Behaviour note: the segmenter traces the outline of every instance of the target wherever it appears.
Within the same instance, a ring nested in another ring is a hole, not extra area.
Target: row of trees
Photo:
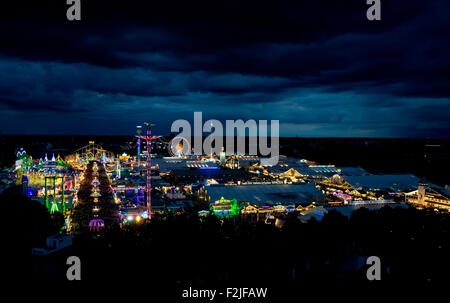
[[[251,224],[246,221],[222,221],[214,216],[200,219],[194,214],[189,214],[156,218],[145,224],[128,225],[122,229],[112,229],[100,239],[85,238],[80,240],[83,245],[95,246],[100,253],[86,256],[91,262],[92,266],[86,274],[93,278],[98,272],[107,273],[106,277],[117,277],[122,275],[139,277],[145,273],[145,279],[158,283],[164,281],[170,285],[174,283],[205,285],[211,283],[246,283],[250,281],[259,285],[305,285],[328,284],[337,285],[350,283],[362,286],[367,285],[365,260],[370,256],[379,256],[382,262],[382,286],[389,282],[432,284],[445,280],[448,266],[450,217],[446,214],[441,214],[413,209],[393,208],[387,206],[379,210],[370,211],[364,208],[356,210],[349,219],[337,211],[330,211],[321,222],[313,220],[303,224],[295,217],[289,217],[282,229],[262,223]]]
[[[76,236],[71,254],[79,256],[83,263],[83,279],[89,281],[106,280],[127,277],[136,283],[143,282],[156,285],[183,286],[191,285],[201,287],[225,285],[254,285],[296,289],[310,285],[372,286],[366,278],[366,257],[374,255],[380,257],[382,266],[382,280],[376,286],[407,284],[434,285],[445,281],[450,268],[448,258],[450,250],[450,215],[408,208],[386,206],[378,210],[358,209],[348,218],[337,211],[329,211],[320,222],[313,219],[303,224],[294,216],[288,217],[282,229],[260,222],[253,224],[245,220],[226,221],[213,216],[199,218],[195,212],[176,215],[157,216],[151,221],[111,228],[100,237],[87,233]],[[0,196],[6,215],[2,222],[7,233],[14,240],[14,245],[8,245],[15,255],[29,258],[32,247],[44,246],[45,236],[58,232],[63,225],[63,219],[60,214],[50,215],[40,203],[16,196]]]

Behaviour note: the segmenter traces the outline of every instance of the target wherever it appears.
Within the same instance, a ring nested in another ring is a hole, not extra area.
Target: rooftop
[[[401,191],[407,191],[416,189],[420,180],[419,178],[412,174],[384,174],[380,175],[375,175],[353,176],[345,176],[344,179],[356,188],[360,187],[364,187],[370,189],[391,189]]]
[[[256,185],[255,184],[249,185],[227,186],[213,185],[205,187],[206,190],[212,201],[218,200],[222,197],[229,199],[235,199],[239,202],[249,202],[252,204],[259,204],[266,203],[271,204],[284,203],[308,203],[323,199],[323,193],[315,187],[315,185],[311,183],[302,183],[300,184],[278,184]]]

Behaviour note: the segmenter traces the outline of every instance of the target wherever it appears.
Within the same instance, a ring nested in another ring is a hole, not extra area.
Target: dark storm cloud
[[[82,1],[82,22],[69,22],[65,19],[66,1],[41,1],[28,4],[14,4],[2,11],[1,26],[2,44],[0,48],[0,107],[10,119],[3,119],[2,127],[6,132],[18,129],[14,121],[52,118],[63,114],[67,130],[73,131],[78,121],[84,121],[83,132],[97,119],[113,123],[115,127],[96,128],[95,132],[129,133],[137,123],[151,114],[165,133],[174,119],[190,117],[194,110],[203,111],[205,118],[232,119],[279,119],[283,126],[281,133],[287,135],[339,136],[448,136],[450,126],[446,115],[450,109],[450,17],[450,4],[446,0],[423,1],[382,1],[382,22],[367,22],[365,0],[337,1],[252,1],[107,1],[98,1]],[[41,132],[52,131],[42,126]]]

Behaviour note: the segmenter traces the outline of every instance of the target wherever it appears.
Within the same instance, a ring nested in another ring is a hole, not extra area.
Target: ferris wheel
[[[190,144],[188,140],[186,138],[182,137],[176,137],[169,141],[167,149],[171,157],[183,157],[189,154],[190,148]]]

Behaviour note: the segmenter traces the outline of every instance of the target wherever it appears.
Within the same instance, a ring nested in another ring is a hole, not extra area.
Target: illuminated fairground
[[[89,141],[89,145],[77,150],[72,154],[65,156],[64,159],[59,155],[52,154],[50,158],[46,153],[40,158],[35,159],[22,148],[16,153],[15,172],[17,185],[21,185],[25,195],[39,201],[48,209],[51,214],[60,213],[66,218],[66,229],[71,230],[72,226],[74,211],[84,198],[79,193],[82,184],[86,182],[87,175],[87,169],[89,165],[93,165],[93,173],[88,177],[94,177],[91,183],[92,189],[90,196],[95,203],[102,196],[100,186],[102,185],[99,177],[97,161],[103,165],[115,161],[113,154],[105,150],[99,145]],[[93,213],[99,211],[98,207],[92,209]],[[92,220],[99,216],[94,214]]]
[[[67,161],[62,159],[58,154],[55,158],[54,154],[50,157],[46,154],[42,157],[38,159],[33,159],[24,149],[20,149],[16,154],[17,158],[15,164],[16,184],[21,185],[24,195],[40,201],[52,214],[56,213],[60,213],[66,217],[66,227],[69,228],[70,216],[72,207],[77,203],[77,187],[81,174],[80,170]]]
[[[138,127],[133,150],[111,152],[93,141],[63,157],[56,153],[38,155],[35,159],[22,148],[18,149],[14,168],[16,184],[21,186],[23,194],[40,202],[52,214],[61,213],[65,218],[66,230],[74,232],[101,232],[115,225],[121,226],[145,222],[156,216],[166,216],[172,214],[194,213],[201,218],[212,215],[223,219],[241,217],[271,222],[273,218],[283,218],[287,216],[297,216],[303,220],[310,216],[321,216],[331,208],[392,205],[411,205],[418,208],[431,208],[444,211],[450,209],[450,201],[445,191],[432,184],[425,184],[412,174],[395,174],[373,175],[359,167],[336,167],[332,165],[320,165],[309,160],[281,157],[276,165],[267,165],[265,159],[257,156],[226,154],[223,150],[219,154],[195,155],[180,143],[172,151],[168,147],[171,141],[151,134],[151,122]]]

